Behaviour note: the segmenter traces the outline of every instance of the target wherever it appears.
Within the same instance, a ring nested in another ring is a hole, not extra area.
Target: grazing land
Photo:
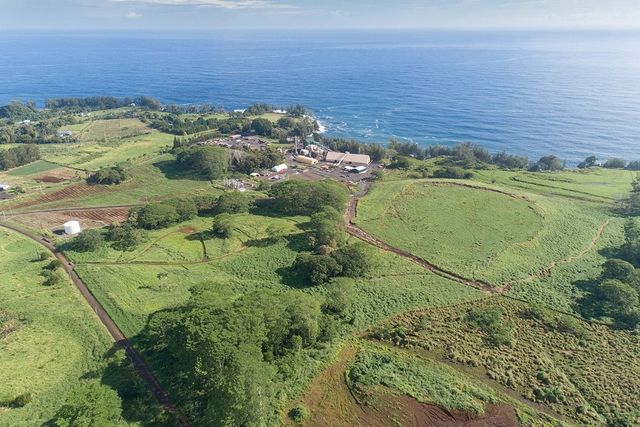
[[[99,98],[57,100],[45,112],[14,104],[33,124],[1,119],[0,183],[10,186],[0,199],[0,222],[30,233],[33,240],[0,227],[0,366],[0,419],[0,425],[248,425],[367,426],[414,425],[512,426],[563,425],[631,426],[640,424],[640,373],[636,366],[640,317],[640,221],[640,188],[637,171],[591,166],[565,171],[560,160],[550,155],[535,162],[504,154],[491,155],[474,144],[425,148],[392,140],[388,147],[322,137],[309,111],[293,105],[286,114],[260,103],[243,112],[224,113],[205,106],[162,106],[152,99],[125,100]],[[49,241],[71,262],[71,277],[79,276],[151,370],[177,411],[166,414],[137,374],[51,256],[39,255]],[[325,161],[323,154],[330,150],[370,156],[364,173]],[[79,220],[80,234],[65,235],[63,223]],[[30,156],[4,155],[6,147]],[[296,157],[301,149],[313,159]],[[297,143],[306,135],[305,149]]]
[[[121,350],[115,350],[108,334],[69,280],[63,279],[56,285],[43,286],[45,267],[53,261],[52,255],[40,261],[41,246],[16,233],[0,228],[0,255],[3,267],[0,271],[0,295],[2,302],[0,313],[0,399],[0,425],[17,426],[40,425],[58,417],[60,410],[66,405],[78,405],[76,394],[82,398],[81,392],[87,388],[95,388],[95,393],[116,398],[112,401],[86,403],[85,411],[96,411],[100,405],[114,405],[119,408],[122,404],[117,397],[116,390],[122,392],[122,384],[137,382]],[[155,408],[144,389],[136,391],[132,385],[129,392],[133,400],[127,404],[128,420],[118,415],[106,418],[115,425],[134,425],[152,419],[128,406],[135,400]]]

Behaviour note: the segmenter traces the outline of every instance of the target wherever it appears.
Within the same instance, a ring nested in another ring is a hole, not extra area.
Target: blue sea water
[[[46,98],[97,95],[129,96],[150,95],[170,104],[208,103],[230,109],[243,107],[258,101],[281,106],[299,102],[311,108],[330,135],[355,138],[382,143],[393,137],[425,145],[475,141],[494,152],[505,151],[535,158],[551,152],[574,164],[591,153],[603,158],[618,156],[640,160],[640,32],[509,32],[345,31],[271,32],[238,32],[162,33],[143,32],[103,33],[0,33],[0,104],[15,99],[43,102]]]

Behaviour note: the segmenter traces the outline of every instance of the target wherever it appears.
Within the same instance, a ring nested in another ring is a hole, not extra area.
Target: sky
[[[311,0],[0,0],[0,29],[61,29],[68,30],[107,29],[205,30],[228,29],[353,29],[376,28],[404,29],[415,28],[435,29],[564,28],[640,28],[640,0],[328,0],[319,1]]]

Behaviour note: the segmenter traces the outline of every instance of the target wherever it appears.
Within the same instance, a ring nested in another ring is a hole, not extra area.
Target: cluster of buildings
[[[244,136],[236,134],[227,137],[217,138],[197,143],[200,145],[216,145],[224,148],[235,149],[245,148],[259,150],[263,150],[268,146],[268,142],[256,136]]]

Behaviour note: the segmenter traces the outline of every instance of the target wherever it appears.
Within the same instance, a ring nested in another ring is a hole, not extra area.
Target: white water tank
[[[73,235],[78,234],[81,232],[81,228],[79,222],[77,221],[69,221],[64,224],[64,228],[65,234],[69,235]]]

